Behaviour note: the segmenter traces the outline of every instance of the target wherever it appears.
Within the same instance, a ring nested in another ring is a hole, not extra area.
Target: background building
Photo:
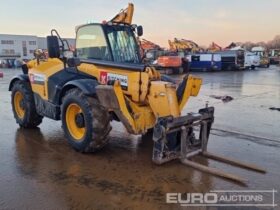
[[[37,38],[36,36],[22,35],[16,35],[0,34],[0,59],[14,59],[18,58],[25,59],[32,59],[34,50],[38,48],[37,42]]]
[[[0,34],[0,64],[5,63],[13,66],[15,60],[29,60],[34,58],[33,52],[37,49],[41,49],[46,50],[47,48],[47,42],[45,37],[39,37],[31,35],[16,35],[4,34]],[[75,39],[67,39],[69,43],[71,48],[74,48],[75,44]]]
[[[38,48],[44,50],[48,49],[47,48],[47,41],[45,37],[37,37]],[[71,38],[66,38],[66,39],[68,42],[70,46],[70,48],[74,48],[75,46],[75,39]]]

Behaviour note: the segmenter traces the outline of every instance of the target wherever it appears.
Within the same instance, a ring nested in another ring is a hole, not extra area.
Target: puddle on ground
[[[230,96],[227,95],[223,96],[214,95],[210,95],[209,97],[221,100],[225,103],[232,101],[234,98]]]
[[[271,107],[268,109],[275,111],[280,111],[280,108],[272,107]]]

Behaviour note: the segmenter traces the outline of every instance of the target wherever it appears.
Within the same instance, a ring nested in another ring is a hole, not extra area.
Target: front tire
[[[66,95],[63,99],[61,109],[62,117],[61,115],[62,122],[62,126],[66,137],[70,145],[76,150],[80,152],[93,152],[102,148],[109,142],[107,137],[111,129],[109,113],[105,108],[101,106],[97,99],[90,97],[85,96],[79,89],[71,89]]]
[[[27,128],[34,128],[38,126],[42,122],[43,116],[41,116],[36,112],[36,108],[33,94],[32,90],[30,86],[27,82],[21,81],[16,81],[12,88],[12,95],[11,100],[14,117],[15,118],[17,123],[22,127]]]

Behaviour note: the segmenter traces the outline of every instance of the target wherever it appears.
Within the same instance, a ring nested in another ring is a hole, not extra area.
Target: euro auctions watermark
[[[206,193],[166,193],[166,203],[173,204],[178,204],[182,206],[193,206],[191,207],[200,206],[225,206],[223,207],[229,206],[234,207],[232,206],[247,207],[276,207],[277,205],[275,202],[275,195],[277,191],[273,189],[271,190],[213,190]]]

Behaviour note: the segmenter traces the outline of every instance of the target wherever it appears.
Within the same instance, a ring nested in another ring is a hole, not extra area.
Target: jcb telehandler
[[[133,5],[129,4],[128,8],[122,11],[109,22],[95,23],[76,27],[76,50],[74,54],[70,52],[67,41],[62,39],[54,29],[47,38],[47,42],[49,58],[43,60],[39,49],[34,53],[37,58],[22,66],[23,74],[17,76],[11,80],[9,89],[12,93],[12,107],[16,121],[21,127],[30,128],[38,126],[42,122],[43,116],[56,120],[62,120],[62,126],[69,144],[79,152],[91,152],[103,148],[108,142],[108,135],[111,129],[110,120],[121,121],[129,133],[136,134],[145,134],[148,130],[153,130],[153,162],[160,165],[173,159],[180,159],[183,163],[204,171],[233,180],[240,182],[245,181],[236,176],[222,172],[216,169],[204,166],[189,160],[192,156],[199,154],[222,161],[259,171],[263,170],[253,166],[244,164],[208,153],[206,150],[211,127],[214,119],[214,107],[201,108],[197,113],[192,113],[182,116],[181,112],[190,96],[197,96],[202,82],[200,78],[190,75],[186,76],[178,86],[169,78],[161,76],[154,68],[141,64],[140,52],[135,33],[140,37],[144,31],[141,26],[132,25]],[[198,131],[194,130],[194,126],[198,127]]]

